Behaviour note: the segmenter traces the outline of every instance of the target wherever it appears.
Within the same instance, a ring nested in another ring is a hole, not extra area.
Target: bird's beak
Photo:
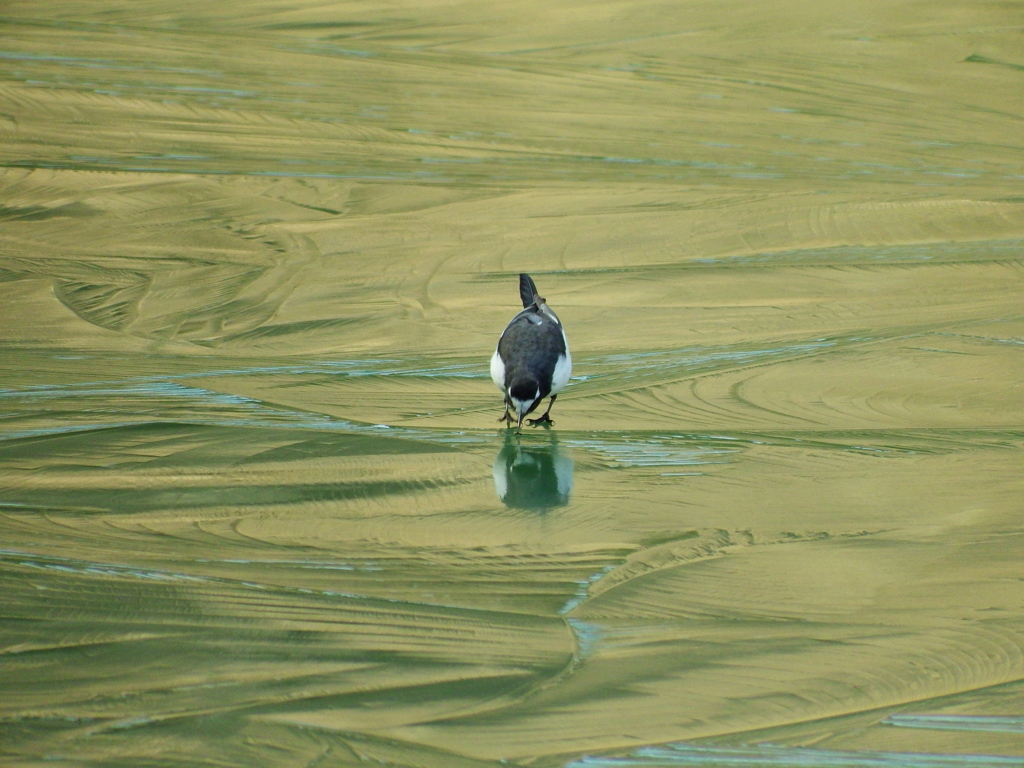
[[[517,434],[521,434],[521,427],[526,415],[526,411],[519,413],[518,420],[518,424],[516,432]]]

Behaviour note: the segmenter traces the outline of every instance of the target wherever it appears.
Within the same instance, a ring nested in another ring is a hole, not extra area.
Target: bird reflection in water
[[[569,500],[573,483],[573,460],[565,451],[560,451],[555,434],[550,434],[547,442],[521,441],[518,435],[507,433],[502,447],[495,459],[492,470],[497,495],[506,506],[513,508],[543,510],[566,505]]]

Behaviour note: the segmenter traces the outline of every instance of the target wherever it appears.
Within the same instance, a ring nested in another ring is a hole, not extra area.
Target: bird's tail
[[[524,308],[526,308],[536,303],[538,304],[543,302],[543,299],[540,299],[534,282],[530,276],[524,273],[520,273],[520,293]]]

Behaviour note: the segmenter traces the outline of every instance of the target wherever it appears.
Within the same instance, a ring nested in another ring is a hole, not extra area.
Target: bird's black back
[[[499,341],[497,350],[505,365],[505,386],[507,390],[516,380],[532,378],[538,382],[541,398],[548,396],[557,359],[567,351],[561,326],[554,320],[540,312],[536,307],[532,305],[522,311],[510,322]]]

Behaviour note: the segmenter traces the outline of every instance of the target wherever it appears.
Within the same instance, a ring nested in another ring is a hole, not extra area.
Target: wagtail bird
[[[508,324],[500,338],[490,364],[491,378],[504,394],[505,413],[499,420],[511,423],[516,420],[510,414],[510,408],[517,416],[517,434],[526,416],[534,410],[544,398],[550,396],[548,408],[540,418],[527,420],[528,425],[553,424],[549,414],[558,393],[566,386],[571,372],[571,358],[566,337],[559,319],[538,294],[533,280],[527,274],[520,274],[520,293],[524,308]]]

